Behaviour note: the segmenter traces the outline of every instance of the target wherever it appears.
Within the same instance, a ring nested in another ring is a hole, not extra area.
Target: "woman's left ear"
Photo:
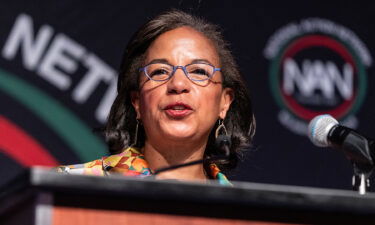
[[[136,119],[140,119],[139,102],[139,92],[135,91],[132,91],[131,94],[131,101],[134,108],[136,112]]]
[[[220,107],[220,112],[219,116],[222,120],[223,119],[226,117],[226,114],[229,109],[232,102],[234,98],[234,93],[232,89],[230,88],[224,88],[222,93]]]

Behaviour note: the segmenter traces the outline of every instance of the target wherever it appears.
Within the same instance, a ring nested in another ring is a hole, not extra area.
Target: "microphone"
[[[368,172],[372,170],[374,166],[375,152],[375,147],[374,140],[366,137],[360,134],[356,131],[347,127],[340,125],[336,119],[331,116],[327,114],[325,115],[320,115],[311,120],[308,127],[308,135],[310,139],[316,146],[323,147],[331,147],[342,150],[345,154],[348,159],[360,170]]]
[[[358,191],[362,195],[366,193],[366,189],[370,186],[369,177],[374,169],[375,151],[375,141],[360,134],[354,130],[341,125],[330,115],[320,115],[311,120],[308,127],[308,135],[310,139],[316,146],[323,147],[332,147],[343,151],[346,157],[353,163],[354,173],[352,180],[353,189]]]

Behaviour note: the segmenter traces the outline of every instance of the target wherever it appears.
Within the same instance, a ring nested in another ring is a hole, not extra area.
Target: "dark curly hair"
[[[225,42],[218,26],[211,24],[200,18],[179,10],[174,9],[163,13],[155,17],[141,27],[134,35],[129,42],[124,53],[118,77],[117,96],[112,106],[105,129],[105,136],[111,153],[117,153],[130,146],[134,141],[136,122],[136,113],[131,103],[131,91],[139,91],[139,68],[143,66],[145,53],[153,41],[165,32],[181,27],[186,26],[190,27],[199,32],[212,41],[217,51],[219,56],[223,80],[222,84],[224,88],[232,88],[234,93],[234,99],[227,113],[224,123],[231,139],[230,157],[226,160],[219,160],[213,161],[210,156],[218,155],[218,151],[215,147],[215,138],[214,134],[217,124],[212,130],[204,153],[205,157],[204,166],[207,172],[208,166],[212,163],[216,163],[221,170],[234,168],[243,151],[249,147],[255,131],[255,121],[252,109],[250,97],[245,82],[240,74],[238,67],[230,51],[227,43]],[[146,136],[142,127],[138,134],[137,146],[141,147],[144,146]]]

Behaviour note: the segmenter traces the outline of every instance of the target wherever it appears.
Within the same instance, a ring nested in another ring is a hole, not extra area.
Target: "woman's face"
[[[175,73],[170,80],[161,82],[149,80],[142,72],[140,76],[140,90],[136,93],[132,93],[132,102],[137,114],[137,118],[142,121],[147,137],[147,141],[156,142],[161,142],[174,141],[178,142],[186,140],[193,141],[206,141],[210,132],[216,121],[220,118],[224,118],[233,98],[232,90],[227,88],[223,88],[221,83],[222,79],[222,75],[220,71],[216,72],[209,82],[193,82],[186,77],[182,69],[177,69]],[[189,27],[181,27],[162,34],[154,41],[146,52],[145,65],[151,62],[160,61],[176,66],[184,66],[196,62],[203,62],[208,63],[216,67],[221,67],[219,57],[217,52],[211,41],[200,33]]]

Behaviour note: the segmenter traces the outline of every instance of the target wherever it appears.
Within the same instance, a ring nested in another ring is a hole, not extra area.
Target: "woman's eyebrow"
[[[168,60],[164,58],[159,58],[161,59],[154,59],[147,63],[147,65],[149,64],[158,63],[162,63],[172,65]],[[213,65],[209,60],[205,59],[194,59],[188,64],[201,63],[206,63],[212,65]]]
[[[191,61],[191,64],[198,63],[206,63],[212,65],[213,65],[209,60],[205,59],[195,59]]]
[[[164,58],[159,58],[161,59],[154,59],[147,63],[148,64],[159,63],[170,64],[168,60]]]

